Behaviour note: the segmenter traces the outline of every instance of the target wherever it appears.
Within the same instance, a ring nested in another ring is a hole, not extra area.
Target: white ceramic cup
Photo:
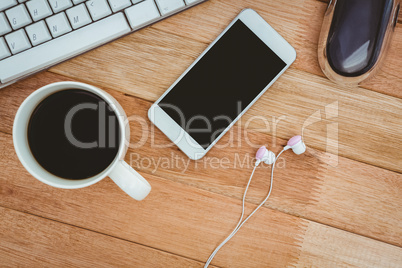
[[[114,98],[104,91],[93,86],[82,83],[74,82],[59,82],[47,85],[37,90],[27,97],[18,110],[14,121],[13,130],[13,139],[14,145],[18,158],[29,173],[42,182],[54,187],[69,189],[74,189],[89,186],[99,181],[108,176],[123,190],[134,199],[141,200],[145,198],[149,193],[151,189],[150,185],[143,177],[123,160],[128,148],[130,133],[127,117],[123,109],[120,105]],[[70,180],[53,175],[43,168],[36,160],[32,154],[28,143],[27,132],[28,126],[32,113],[39,103],[46,98],[54,93],[66,89],[79,89],[91,92],[102,98],[113,110],[116,113],[120,130],[120,143],[117,155],[108,167],[100,173],[95,176],[86,179],[76,180]]]

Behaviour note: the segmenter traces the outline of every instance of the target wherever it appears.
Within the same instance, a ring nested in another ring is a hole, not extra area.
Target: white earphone
[[[287,144],[284,149],[284,150],[288,150],[290,147],[294,153],[298,155],[299,155],[305,152],[306,150],[306,146],[302,140],[302,136],[298,135],[293,137],[287,142]]]
[[[276,162],[282,153],[290,148],[295,154],[300,155],[306,151],[306,146],[302,140],[302,137],[298,135],[293,137],[288,141],[286,146],[282,150],[276,157],[274,153],[270,151],[264,146],[260,147],[256,154],[256,162],[246,187],[245,191],[243,195],[242,206],[242,213],[239,221],[235,228],[217,248],[212,252],[205,265],[204,268],[208,267],[212,260],[220,249],[235,235],[244,224],[268,199],[272,191],[273,181],[273,175]],[[269,191],[266,197],[250,214],[244,221],[242,221],[244,214],[245,198],[254,173],[256,168],[262,162],[268,164],[272,164],[271,174],[270,185]]]
[[[256,154],[256,161],[255,166],[257,166],[262,162],[263,162],[269,165],[273,164],[275,161],[275,154],[271,151],[269,151],[265,146],[261,146],[263,147],[260,147]]]

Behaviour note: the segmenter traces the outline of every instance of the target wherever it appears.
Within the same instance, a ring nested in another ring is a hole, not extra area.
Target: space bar
[[[118,13],[94,23],[53,40],[13,56],[0,61],[0,82],[6,83],[26,74],[51,67],[51,66],[64,60],[78,55],[90,49],[110,41],[126,33],[130,32],[130,28],[123,13]]]

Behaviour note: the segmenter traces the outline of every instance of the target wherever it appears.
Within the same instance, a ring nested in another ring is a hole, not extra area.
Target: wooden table
[[[385,64],[379,74],[361,87],[347,88],[331,83],[320,71],[317,61],[317,40],[327,3],[316,0],[211,0],[201,5],[3,89],[0,95],[0,266],[59,266],[96,267],[103,266],[148,267],[201,267],[212,251],[235,226],[241,211],[241,197],[251,171],[249,165],[258,145],[268,145],[275,153],[280,150],[288,138],[302,131],[309,151],[300,157],[288,152],[277,168],[272,195],[268,202],[218,254],[212,265],[227,267],[402,267],[402,70],[402,24],[399,20]],[[201,161],[190,161],[177,147],[159,148],[169,142],[161,132],[153,128],[146,116],[148,108],[216,37],[241,10],[247,7],[255,9],[287,40],[295,47],[298,54],[297,60],[219,143],[223,148],[214,147]],[[153,191],[143,202],[136,202],[119,189],[109,178],[87,188],[75,190],[56,189],[41,183],[28,174],[18,160],[13,148],[11,132],[14,116],[21,102],[36,89],[49,83],[66,80],[82,81],[103,88],[117,99],[131,118],[132,144],[145,144],[129,150],[126,160],[152,183]],[[269,188],[269,166],[257,169],[247,200],[247,214],[263,199]],[[269,124],[253,119],[256,115],[266,118]],[[232,138],[236,141],[231,147],[224,146]],[[223,158],[226,164],[218,164]]]

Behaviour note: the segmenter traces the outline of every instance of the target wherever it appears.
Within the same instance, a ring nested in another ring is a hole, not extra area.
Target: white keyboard
[[[20,79],[83,53],[87,51],[170,16],[207,0],[27,0],[0,0],[0,89]]]

